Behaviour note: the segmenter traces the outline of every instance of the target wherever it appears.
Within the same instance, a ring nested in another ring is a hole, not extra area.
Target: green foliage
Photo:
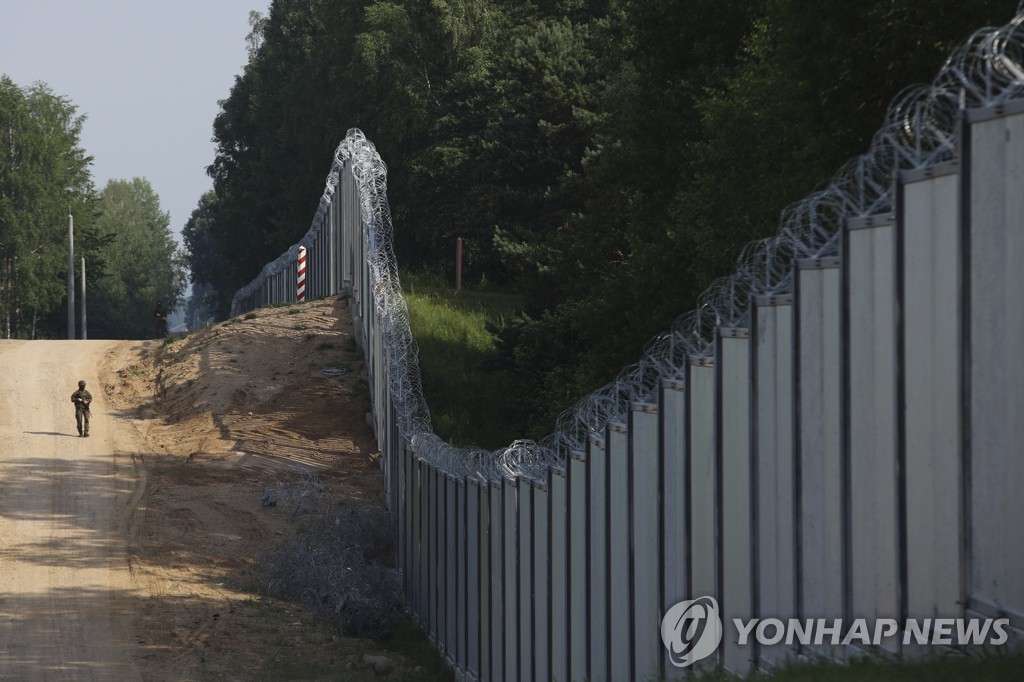
[[[167,312],[176,306],[184,287],[186,267],[183,254],[179,253],[169,229],[169,214],[160,209],[159,199],[146,179],[136,178],[130,181],[111,180],[101,192],[99,206],[101,213],[97,221],[98,230],[110,238],[110,246],[106,251],[108,267],[106,275],[96,281],[89,291],[89,311],[90,327],[102,331],[93,336],[111,338],[151,338],[154,333],[153,311],[157,301],[161,299]]]
[[[68,213],[76,215],[76,254],[85,256],[99,276],[103,271],[103,261],[94,257],[103,245],[93,226],[95,199],[88,167],[92,160],[79,145],[84,118],[68,100],[55,94],[42,82],[23,89],[5,76],[0,76],[0,323],[5,337],[62,336],[66,334],[66,322],[51,326],[47,314],[57,311],[66,298]]]
[[[519,297],[499,292],[455,291],[432,278],[404,276],[411,328],[419,350],[419,360],[426,402],[430,408],[435,432],[450,442],[462,446],[473,445],[491,449],[507,445],[520,435],[513,407],[508,399],[512,379],[506,371],[494,365],[495,339],[489,328],[513,314],[522,301]]]
[[[493,320],[487,355],[510,377],[507,389],[522,413],[499,413],[534,437],[550,431],[554,415],[635,361],[648,339],[690,308],[711,279],[731,272],[743,243],[777,232],[779,212],[831,178],[844,161],[866,150],[890,100],[908,84],[930,81],[947,55],[977,27],[1007,22],[1015,8],[1003,1],[857,0],[841,4],[794,0],[536,0],[527,4],[508,0],[274,0],[267,17],[253,16],[249,61],[215,120],[214,194],[202,199],[186,232],[194,280],[215,292],[214,305],[223,316],[233,292],[306,232],[334,146],[349,127],[361,127],[387,162],[396,247],[402,268],[426,269],[452,280],[455,240],[463,237],[465,280],[496,282],[522,295],[521,313]],[[414,305],[429,310],[439,327],[418,341],[483,349],[467,330],[481,321],[439,322],[468,313],[451,302],[414,296]],[[458,374],[424,369],[428,393]]]

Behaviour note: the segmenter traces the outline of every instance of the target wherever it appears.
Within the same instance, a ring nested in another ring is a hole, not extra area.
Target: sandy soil
[[[365,421],[369,405],[360,353],[354,343],[345,298],[256,311],[174,342],[0,341],[0,679],[34,680],[375,679],[374,671],[360,668],[364,655],[385,655],[398,665],[392,677],[420,676],[413,664],[376,643],[340,637],[334,624],[317,621],[301,607],[261,596],[254,565],[263,549],[298,532],[302,517],[260,504],[262,493],[295,479],[298,466],[315,471],[327,489],[326,504],[381,504],[382,490],[373,436]],[[70,395],[81,377],[94,396],[91,438],[77,437]]]

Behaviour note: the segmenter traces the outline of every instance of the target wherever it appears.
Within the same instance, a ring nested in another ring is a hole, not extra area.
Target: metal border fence
[[[545,442],[518,441],[496,451],[452,447],[432,432],[394,254],[384,163],[360,131],[351,129],[337,150],[318,212],[308,233],[235,296],[231,314],[295,299],[295,261],[299,245],[308,249],[307,298],[350,292],[360,341],[365,353],[387,499],[396,521],[398,560],[410,609],[461,678],[485,680],[616,680],[684,677],[661,642],[660,621],[671,604],[700,596],[715,596],[725,618],[1008,618],[1016,639],[1024,632],[1024,431],[1024,357],[1019,351],[1024,330],[1024,16],[1004,26],[980,30],[950,57],[932,84],[909,89],[896,99],[867,153],[846,163],[830,185],[784,211],[778,235],[748,245],[733,276],[717,281],[615,381],[564,413]],[[825,644],[741,645],[730,637],[702,664],[744,673],[808,654],[842,659],[845,650]],[[895,636],[882,649],[913,652]]]

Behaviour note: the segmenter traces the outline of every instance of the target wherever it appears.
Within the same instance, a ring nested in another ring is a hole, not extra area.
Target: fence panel
[[[791,295],[765,296],[757,301],[752,314],[752,327],[755,337],[754,375],[755,387],[751,409],[758,423],[754,439],[757,487],[755,523],[756,551],[755,555],[757,590],[755,604],[755,615],[786,620],[797,616],[796,547],[797,510],[796,499],[796,464],[794,440],[794,315]],[[763,667],[777,666],[795,654],[795,649],[783,643],[758,648],[758,660]]]
[[[586,471],[588,492],[587,497],[589,545],[588,549],[589,575],[587,598],[589,609],[587,622],[589,631],[588,650],[590,679],[596,682],[608,682],[610,634],[609,617],[609,607],[611,587],[608,576],[608,500],[607,459],[604,439],[591,435],[587,443]]]
[[[630,624],[630,543],[629,473],[628,440],[626,424],[613,422],[606,427],[606,458],[608,493],[606,520],[609,534],[608,539],[609,619],[610,630],[609,635],[610,675],[613,680],[631,680],[632,654],[632,634]]]
[[[751,461],[751,422],[750,405],[751,379],[749,330],[745,328],[722,328],[719,332],[716,368],[718,392],[717,477],[719,488],[719,536],[717,544],[721,609],[723,622],[731,624],[736,619],[748,620],[753,615],[753,592],[754,588],[752,518],[755,502]],[[754,645],[740,646],[727,628],[722,647],[725,669],[742,676],[750,670],[755,652]]]
[[[444,644],[444,621],[445,613],[444,594],[444,577],[446,554],[444,547],[444,535],[443,476],[437,468],[430,466],[428,477],[428,551],[431,559],[428,564],[429,576],[429,590],[430,634],[441,654],[445,655]]]
[[[489,487],[489,524],[490,560],[489,564],[490,578],[490,590],[489,601],[490,613],[489,638],[485,649],[488,665],[484,669],[489,671],[489,678],[493,680],[503,680],[505,665],[505,647],[507,639],[505,632],[505,556],[504,486],[503,482],[492,482]]]
[[[690,467],[689,516],[691,594],[689,600],[707,596],[720,599],[717,564],[718,502],[717,492],[718,488],[716,463],[715,424],[716,385],[714,362],[709,359],[690,362],[686,384],[688,409],[686,432],[689,436],[688,458]],[[718,654],[696,664],[697,669],[711,669],[717,662]]]
[[[800,261],[797,274],[798,334],[798,417],[799,451],[798,470],[800,515],[797,545],[802,560],[798,566],[801,585],[799,618],[835,617],[843,612],[843,473],[841,463],[841,438],[840,279],[837,259]],[[827,649],[816,649],[816,654],[831,655]]]
[[[505,479],[502,488],[504,556],[504,573],[502,589],[504,616],[502,645],[504,649],[503,657],[504,663],[504,679],[519,680],[519,605],[518,601],[519,579],[519,529],[517,481]]]
[[[551,663],[547,679],[558,680],[569,680],[570,641],[569,636],[570,582],[584,582],[584,575],[572,575],[569,569],[570,539],[569,486],[566,468],[556,467],[552,469],[549,516],[550,592],[549,646]],[[575,528],[572,534],[584,535],[581,528]]]
[[[518,477],[516,484],[518,504],[517,514],[518,546],[518,580],[516,584],[516,592],[518,600],[517,624],[519,632],[518,641],[519,672],[517,678],[526,682],[533,679],[534,665],[534,619],[534,568],[532,531],[534,527],[532,517],[534,488],[528,479]]]
[[[1024,518],[1024,495],[1020,494],[1024,471],[1024,359],[1021,349],[1024,335],[1024,278],[1021,274],[1024,257],[1024,167],[1024,114],[1020,102],[1009,111],[981,111],[974,114],[966,157],[969,167],[968,235],[970,242],[967,321],[969,330],[969,445],[967,474],[970,478],[969,533],[970,608],[987,613],[1010,613],[1016,627],[1024,627],[1024,552],[1018,519]]]
[[[633,562],[631,581],[634,661],[631,668],[635,680],[657,679],[661,677],[660,663],[664,650],[660,637],[661,606],[662,602],[660,572],[662,531],[660,482],[662,474],[662,451],[659,436],[659,418],[657,405],[646,403],[634,403],[629,414],[629,444],[628,457],[632,518],[630,531]]]
[[[905,555],[907,580],[905,603],[909,617],[951,617],[961,612],[962,578],[962,540],[960,519],[963,512],[961,467],[962,450],[960,322],[959,265],[959,179],[955,166],[929,170],[928,174],[904,174],[900,218],[904,299],[903,361],[905,492],[906,522]]]
[[[860,618],[898,618],[900,614],[900,525],[898,480],[900,465],[898,456],[897,363],[897,277],[895,216],[887,215],[848,221],[844,235],[844,317],[846,361],[844,372],[846,411],[845,437],[849,544],[847,550],[849,616]],[[898,637],[890,637],[884,645],[892,651],[898,647]]]
[[[309,299],[350,289],[355,338],[363,348],[387,504],[395,514],[396,560],[412,612],[460,675],[492,680],[679,678],[659,640],[660,617],[675,602],[706,596],[718,598],[727,628],[723,646],[696,668],[747,672],[754,661],[769,669],[794,653],[791,647],[740,648],[730,627],[736,618],[947,617],[1005,615],[1024,629],[1024,552],[1017,521],[1024,516],[1024,420],[1024,355],[1017,350],[1024,335],[1024,192],[1024,103],[1014,100],[968,114],[962,127],[927,139],[916,129],[911,148],[882,149],[787,216],[779,238],[802,255],[840,252],[841,258],[800,258],[776,294],[757,297],[749,310],[740,292],[752,293],[778,275],[758,260],[774,242],[758,242],[729,283],[708,290],[694,328],[690,317],[652,345],[637,375],[625,374],[572,416],[576,425],[529,454],[518,478],[484,479],[514,472],[517,445],[474,470],[475,454],[460,463],[453,447],[414,449],[423,427],[417,394],[419,376],[394,347],[395,327],[407,322],[390,291],[396,283],[382,164],[340,160],[336,185],[306,238]],[[294,246],[237,295],[232,311],[295,299]],[[1010,39],[977,42],[1008,65]],[[855,174],[884,159],[897,158],[897,166],[869,179]],[[825,645],[801,652],[842,658],[850,649]],[[975,99],[1004,83],[953,93]],[[706,348],[706,321],[714,327],[714,355]],[[897,147],[907,141],[888,132],[877,139]],[[871,196],[896,177],[895,195]],[[657,397],[643,371],[656,370]],[[949,92],[928,105],[946,106]]]
[[[462,573],[464,565],[465,538],[462,526],[464,516],[461,512],[460,503],[463,481],[456,482],[455,477],[447,476],[444,478],[445,490],[445,600],[446,644],[445,649],[453,667],[460,666],[464,667],[463,653],[460,649],[461,634],[459,614],[464,610],[465,596],[465,577]]]
[[[689,495],[686,422],[686,398],[685,383],[678,380],[663,380],[660,387],[659,426],[661,446],[663,453],[663,468],[660,480],[663,518],[662,539],[663,552],[661,564],[662,596],[659,606],[659,622],[669,608],[680,601],[690,599],[689,574]],[[687,671],[672,665],[666,648],[659,648],[662,659],[660,666],[666,679],[682,679]]]
[[[568,625],[569,643],[569,670],[566,680],[587,679],[589,674],[590,615],[591,603],[589,593],[592,577],[589,551],[590,525],[588,497],[588,483],[589,473],[585,452],[572,452],[569,457],[567,476],[568,496],[567,509],[569,516],[567,527],[572,529],[568,539],[568,556],[570,581]]]
[[[550,629],[551,608],[550,571],[551,558],[550,535],[551,531],[550,500],[551,481],[549,471],[547,481],[531,481],[532,493],[532,509],[531,514],[533,523],[531,537],[533,562],[531,582],[533,586],[532,605],[532,633],[530,638],[532,662],[531,672],[536,682],[546,682],[552,679],[551,668]]]
[[[487,622],[487,608],[482,587],[485,583],[486,569],[486,507],[483,488],[478,480],[468,479],[465,485],[466,502],[465,506],[466,532],[465,570],[466,574],[466,595],[465,608],[463,616],[465,645],[465,668],[471,678],[479,679],[482,671],[480,653],[482,631]]]

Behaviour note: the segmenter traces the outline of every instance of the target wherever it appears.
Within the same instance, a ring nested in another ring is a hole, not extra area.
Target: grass
[[[403,656],[413,664],[423,668],[422,673],[408,672],[400,676],[400,680],[435,680],[439,682],[454,680],[454,673],[426,636],[425,631],[412,620],[407,618],[399,623],[385,643],[389,649]]]
[[[474,445],[490,449],[507,445],[517,436],[508,420],[502,420],[512,382],[507,372],[487,368],[486,361],[494,352],[494,338],[486,329],[487,323],[498,324],[521,305],[521,297],[501,292],[464,290],[457,292],[438,280],[422,276],[403,274],[401,279],[409,311],[411,329],[419,349],[419,361],[424,392],[431,413],[434,431],[442,438],[458,446]]]
[[[316,622],[297,608],[283,601],[253,596],[235,604],[232,613],[232,626],[258,650],[249,656],[238,650],[211,650],[202,654],[201,679],[237,679],[238,672],[255,681],[314,680],[352,680],[356,682],[369,682],[381,679],[371,668],[352,666],[352,662],[361,660],[363,655],[384,656],[403,665],[386,677],[397,682],[450,682],[455,676],[429,641],[424,631],[410,620],[401,621],[386,642],[329,635],[330,628]]]
[[[845,665],[834,663],[796,663],[773,671],[752,676],[745,679],[781,682],[959,682],[966,680],[973,682],[1001,682],[1013,680],[1024,680],[1024,655],[995,654],[970,657],[958,654],[940,655],[920,660],[865,658],[852,661]],[[725,681],[739,679],[722,673],[709,673],[695,677],[699,682]]]

